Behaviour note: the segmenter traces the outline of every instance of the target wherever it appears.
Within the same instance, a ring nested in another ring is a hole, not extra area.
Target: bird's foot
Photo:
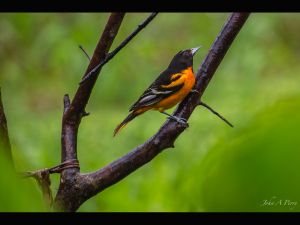
[[[185,127],[189,127],[189,125],[186,119],[185,118],[181,118],[174,116],[168,118],[171,119],[185,126]]]
[[[193,89],[189,92],[194,93],[200,93],[198,90],[194,89]]]

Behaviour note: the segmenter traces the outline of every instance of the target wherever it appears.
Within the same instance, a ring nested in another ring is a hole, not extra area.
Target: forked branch
[[[107,23],[100,39],[97,45],[88,67],[83,77],[83,81],[78,88],[78,89],[71,103],[67,95],[64,99],[64,110],[62,124],[62,133],[61,137],[62,145],[62,163],[71,160],[77,162],[77,137],[78,129],[82,117],[86,115],[85,108],[86,104],[87,104],[94,85],[102,67],[118,53],[122,49],[145,27],[154,19],[157,13],[153,13],[112,52],[113,53],[108,54],[110,48],[117,34],[125,14],[123,13],[112,13]],[[77,167],[76,165],[63,170],[61,174],[61,180],[59,189],[55,201],[55,207],[64,210],[71,211],[77,209],[78,205],[82,203],[81,196],[82,193],[73,189],[78,187],[74,183],[80,181],[82,177],[79,173],[79,163]]]
[[[60,186],[55,199],[54,205],[56,209],[66,211],[76,211],[82,203],[103,190],[121,180],[131,173],[147,163],[165,149],[174,147],[174,142],[178,137],[186,128],[185,126],[172,120],[167,120],[155,135],[139,146],[124,156],[99,170],[91,173],[83,174],[79,174],[79,166],[77,158],[77,134],[81,119],[86,114],[85,107],[90,97],[91,92],[103,65],[109,61],[114,55],[108,52],[118,31],[124,17],[124,13],[112,13],[108,21],[91,59],[88,67],[83,77],[83,81],[79,87],[72,101],[65,94],[64,101],[64,109],[63,113],[61,142],[62,146],[62,163],[69,162],[74,162],[61,172]],[[187,120],[195,109],[201,102],[201,97],[222,60],[237,35],[249,16],[249,13],[232,13],[229,17],[198,70],[196,76],[195,92],[189,94],[185,100],[178,106],[173,115]],[[143,27],[140,26],[137,33],[131,36],[123,46],[122,44],[115,50],[115,54],[126,45]],[[146,26],[156,15],[154,12],[146,21]]]
[[[187,127],[168,119],[155,135],[139,146],[124,156],[99,170],[88,174],[70,173],[68,177],[74,179],[69,179],[66,187],[62,188],[68,191],[59,193],[57,200],[62,205],[61,209],[69,211],[75,211],[83,202],[110,186],[116,183],[134,171],[150,161],[163,150],[174,146],[174,142],[178,137]],[[197,79],[195,86],[196,92],[192,93],[179,105],[174,114],[175,116],[188,119],[194,110],[199,104],[202,95],[220,63],[237,35],[247,19],[250,13],[232,13],[228,19],[217,37],[205,59],[199,68],[196,75]],[[94,81],[95,77],[93,76],[82,83],[81,88]],[[71,105],[77,105],[74,99]],[[75,111],[79,109],[71,109]]]

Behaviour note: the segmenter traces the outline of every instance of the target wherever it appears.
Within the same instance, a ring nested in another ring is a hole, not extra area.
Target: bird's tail
[[[127,123],[134,119],[135,117],[139,115],[139,114],[135,112],[131,112],[119,125],[115,128],[113,136],[115,136],[121,129],[125,127]]]

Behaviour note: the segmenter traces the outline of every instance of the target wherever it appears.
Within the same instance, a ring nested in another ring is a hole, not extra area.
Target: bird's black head
[[[179,51],[173,58],[168,68],[173,70],[180,71],[181,71],[188,68],[193,66],[193,57],[200,47],[195,47],[197,48],[193,48],[185,50]]]

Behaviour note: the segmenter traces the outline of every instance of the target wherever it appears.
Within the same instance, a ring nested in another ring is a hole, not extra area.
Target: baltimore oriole
[[[174,106],[181,101],[190,93],[194,86],[195,82],[195,76],[193,70],[193,57],[200,47],[199,47],[189,49],[180,51],[174,56],[167,69],[162,72],[157,78],[146,90],[134,104],[129,108],[130,114],[114,129],[114,137],[125,125],[136,117],[147,111],[152,109],[157,110],[162,113],[169,116],[169,118],[173,119],[178,122],[187,125],[187,121],[183,118],[179,118],[169,114],[164,111]],[[201,104],[209,109],[224,120],[231,125],[231,124],[205,104]]]

